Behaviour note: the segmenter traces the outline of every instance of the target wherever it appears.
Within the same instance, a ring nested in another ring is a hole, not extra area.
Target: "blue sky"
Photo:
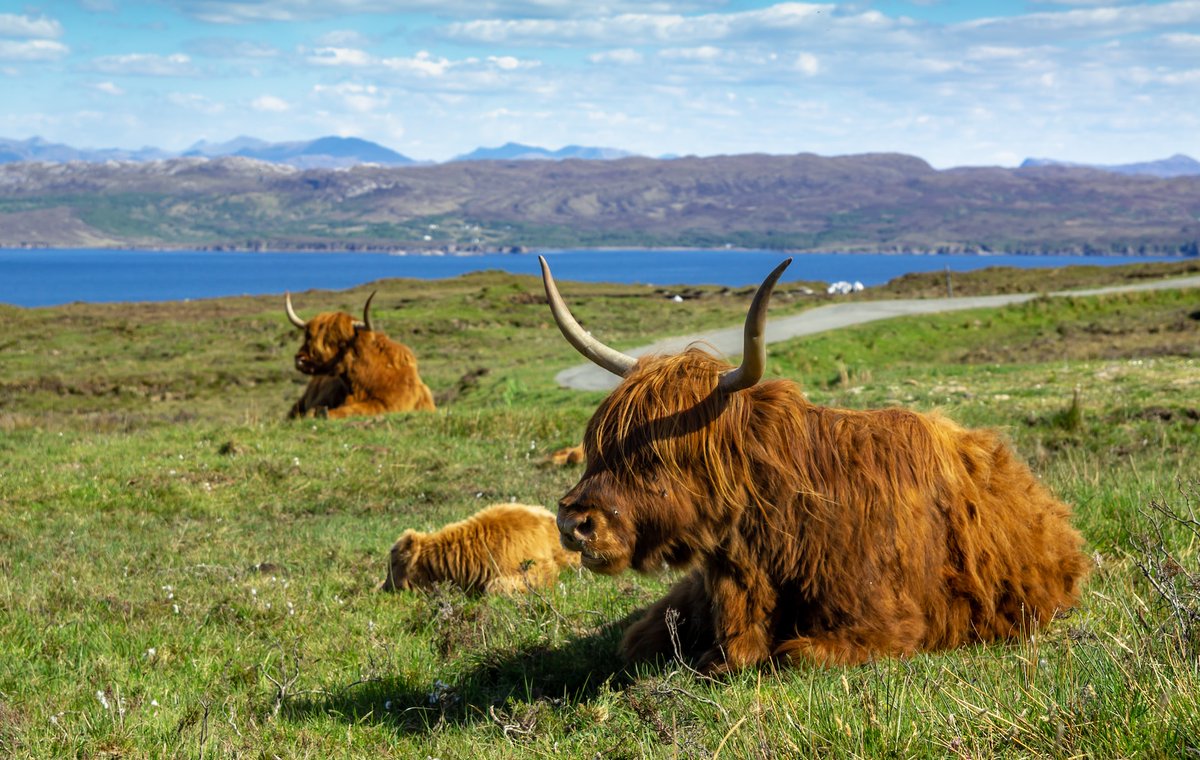
[[[614,147],[649,155],[814,152],[824,156],[889,150],[921,156],[937,167],[1016,164],[1030,155],[1093,163],[1123,163],[1185,153],[1200,159],[1200,0],[1101,2],[1085,0],[791,2],[692,0],[97,0],[9,3],[0,10],[0,138],[42,138],[84,147],[183,149],[200,140],[221,142],[243,134],[279,142],[337,134],[373,140],[417,159],[444,160],[476,148],[514,141],[555,148],[568,144]]]

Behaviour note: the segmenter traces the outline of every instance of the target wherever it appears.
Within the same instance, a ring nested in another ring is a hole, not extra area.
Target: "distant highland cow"
[[[585,460],[585,456],[582,444],[564,448],[551,452],[543,461],[547,464],[559,466],[582,464]]]
[[[821,407],[808,402],[796,384],[785,380],[760,381],[767,361],[763,336],[769,295],[789,259],[762,283],[746,317],[744,360],[736,368],[694,347],[678,355],[629,357],[600,343],[578,325],[565,305],[543,260],[543,279],[554,316],[567,340],[587,358],[624,379],[593,414],[585,433],[586,468],[580,481],[559,502],[558,524],[564,546],[580,552],[583,566],[603,574],[670,566],[692,570],[625,632],[621,652],[630,661],[669,657],[679,648],[706,673],[735,670],[772,660],[841,665],[1018,636],[1042,626],[1075,603],[1088,566],[1068,508],[1050,494],[993,431],[965,429],[939,415],[896,409],[861,411]]]
[[[362,322],[343,312],[325,312],[305,321],[296,316],[288,292],[285,296],[285,311],[290,322],[305,333],[304,343],[295,356],[295,367],[301,372],[312,377],[303,395],[291,408],[287,417],[324,416],[335,418],[415,410],[431,410],[435,408],[431,392],[419,377],[416,357],[408,347],[389,339],[371,326],[370,307],[374,292],[365,303]]]
[[[440,582],[449,582],[469,592],[512,594],[551,585],[555,582],[562,567],[578,566],[578,555],[562,548],[554,515],[542,507],[519,504],[502,503],[486,507],[470,517],[429,534],[407,529],[391,548],[387,577],[379,588],[387,591],[426,588]]]

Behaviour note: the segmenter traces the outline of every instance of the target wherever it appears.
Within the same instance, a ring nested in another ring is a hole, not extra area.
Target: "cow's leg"
[[[384,402],[372,399],[347,403],[335,408],[329,408],[327,414],[329,418],[337,419],[355,416],[371,416],[385,413],[390,411]]]
[[[714,646],[701,657],[698,668],[704,672],[719,673],[734,671],[766,661],[771,657],[773,646],[772,623],[777,594],[766,574],[752,565],[740,568],[731,564],[719,571],[709,571],[706,585],[713,602],[716,638]]]
[[[674,585],[665,596],[649,607],[640,619],[626,630],[620,648],[623,658],[630,662],[650,661],[678,656],[685,660],[691,660],[712,647],[714,642],[711,615],[711,603],[705,589],[703,578],[699,572],[692,572]]]
[[[499,576],[491,580],[484,587],[485,593],[511,595],[524,593],[532,589],[548,587],[554,583],[558,576],[558,568],[553,560],[545,560],[528,561],[518,572]]]
[[[865,644],[851,631],[834,631],[817,635],[796,637],[782,642],[776,649],[775,656],[792,664],[805,663],[828,666],[858,665],[874,659],[879,653]]]
[[[316,375],[311,378],[302,396],[293,406],[288,414],[288,418],[293,418],[312,415],[322,408],[329,409],[340,406],[345,400],[348,394],[348,388],[340,377],[329,375]]]

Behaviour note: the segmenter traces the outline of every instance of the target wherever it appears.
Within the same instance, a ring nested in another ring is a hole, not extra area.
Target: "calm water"
[[[179,300],[248,294],[271,294],[315,288],[340,289],[387,277],[438,279],[489,269],[534,275],[539,271],[535,254],[492,254],[469,256],[443,256],[334,253],[145,252],[82,249],[78,250],[0,250],[0,303],[24,306],[46,306],[78,301],[94,302]],[[604,281],[657,284],[716,284],[734,286],[756,284],[786,255],[773,251],[690,250],[689,251],[606,250],[551,251],[545,254],[558,280]],[[921,271],[966,271],[990,266],[1053,267],[1075,264],[1114,264],[1164,259],[1153,257],[1099,257],[988,255],[798,254],[782,280],[860,281],[870,287],[906,273]]]

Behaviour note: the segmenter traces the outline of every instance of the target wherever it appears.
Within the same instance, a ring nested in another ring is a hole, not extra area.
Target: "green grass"
[[[772,346],[770,372],[798,379],[815,402],[861,408],[899,404],[1001,429],[1054,491],[1073,504],[1097,565],[1077,611],[1030,640],[880,662],[860,668],[749,671],[716,683],[674,666],[625,673],[614,656],[624,619],[660,595],[671,579],[565,572],[554,589],[517,599],[473,598],[453,590],[378,594],[387,548],[404,527],[430,529],[496,500],[554,504],[580,473],[541,465],[544,454],[575,441],[602,394],[560,391],[552,376],[579,359],[558,333],[532,279],[487,272],[437,283],[388,281],[345,292],[295,294],[302,316],[337,307],[357,313],[369,289],[379,288],[373,315],[382,328],[417,351],[425,378],[443,400],[439,412],[361,420],[284,422],[282,415],[304,386],[289,360],[299,341],[276,298],[242,298],[169,304],[85,305],[29,310],[0,307],[0,567],[0,755],[19,757],[626,757],[874,757],[1187,756],[1200,752],[1200,661],[1197,538],[1193,527],[1155,511],[1152,502],[1183,514],[1200,508],[1196,462],[1200,456],[1200,328],[1195,291],[1037,301],[1011,308],[889,321]],[[562,289],[587,327],[618,347],[742,319],[749,295],[712,288],[678,305],[643,287],[568,283]],[[780,315],[822,301],[784,292],[771,311]]]

